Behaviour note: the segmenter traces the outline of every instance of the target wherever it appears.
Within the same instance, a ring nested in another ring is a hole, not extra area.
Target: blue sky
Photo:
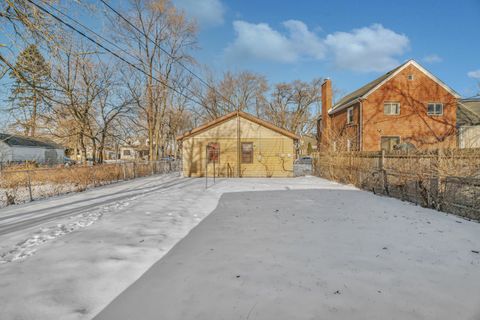
[[[265,75],[270,84],[298,79],[306,81],[320,77],[330,77],[340,96],[352,91],[405,61],[412,58],[436,75],[463,96],[467,97],[477,94],[480,90],[480,0],[437,1],[431,0],[373,1],[291,0],[172,0],[176,6],[182,8],[188,16],[197,20],[199,25],[199,49],[193,53],[199,63],[207,66],[219,75],[223,72],[248,70]],[[84,10],[74,10],[71,14],[90,26],[94,25],[106,35],[105,28],[98,25],[100,20]],[[109,0],[112,7],[121,8],[124,0]],[[8,89],[4,78],[0,91],[0,96],[5,97]],[[98,0],[84,0],[88,3],[103,7]],[[5,35],[0,34],[0,40],[5,41]]]
[[[326,1],[303,0],[291,1],[267,0],[258,1],[248,0],[239,1],[219,0],[173,0],[176,5],[183,8],[188,15],[197,19],[200,26],[199,41],[200,49],[196,54],[197,60],[219,72],[226,70],[240,71],[245,69],[265,74],[270,83],[299,79],[307,81],[316,77],[330,77],[339,91],[346,94],[408,59],[413,58],[436,75],[463,96],[470,96],[479,92],[480,72],[480,0],[442,1],[425,0],[409,1]]]

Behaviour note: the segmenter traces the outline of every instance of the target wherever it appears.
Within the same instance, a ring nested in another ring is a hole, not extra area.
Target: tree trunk
[[[92,146],[92,159],[94,164],[97,163],[97,147],[95,138],[91,138]]]
[[[36,132],[37,112],[37,95],[38,94],[34,93],[33,98],[33,104],[32,115],[30,121],[30,135],[31,137],[35,137]]]

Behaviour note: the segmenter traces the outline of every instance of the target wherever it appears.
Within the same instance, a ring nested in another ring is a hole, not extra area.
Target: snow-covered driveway
[[[480,255],[475,252],[480,246],[480,225],[392,199],[379,197],[363,191],[340,189],[332,185],[330,190],[302,190],[232,193],[223,195],[216,210],[146,273],[97,316],[95,320],[159,319],[172,320],[260,319],[265,320],[317,319],[471,319],[480,320]]]
[[[318,178],[284,179],[274,180],[268,179],[218,180],[216,185],[205,191],[205,180],[180,178],[174,174],[138,179],[97,188],[87,191],[0,209],[0,319],[90,319],[160,258],[216,207],[219,198],[225,192],[257,190],[284,190],[288,188],[323,188],[331,186]]]
[[[39,211],[41,215],[55,212],[55,220],[24,228],[18,226],[0,237],[0,301],[1,319],[90,319],[118,296],[98,319],[356,319],[479,319],[480,312],[480,255],[474,252],[480,249],[480,224],[412,205],[313,177],[290,179],[240,179],[218,180],[216,185],[205,191],[204,180],[163,176],[137,180],[76,195],[42,201],[25,206],[12,208],[15,212],[0,210],[0,216]],[[157,261],[177,243],[168,255]],[[138,278],[123,294],[117,296]],[[200,225],[184,238],[201,221]]]

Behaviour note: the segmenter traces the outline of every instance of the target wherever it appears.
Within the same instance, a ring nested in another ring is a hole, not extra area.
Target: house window
[[[123,155],[126,156],[131,156],[131,150],[123,150]]]
[[[349,124],[353,123],[353,107],[347,109],[347,124]]]
[[[241,144],[241,163],[248,164],[254,163],[253,162],[253,143],[251,142],[245,142]]]
[[[441,103],[428,103],[427,112],[428,115],[432,115],[436,116],[443,115],[443,104]]]
[[[387,115],[399,115],[400,113],[400,103],[396,102],[385,102],[384,105],[384,114]]]
[[[409,74],[408,76],[408,80],[411,80],[409,81],[414,80],[414,75],[413,74]]]
[[[389,152],[394,150],[394,146],[400,143],[400,137],[396,136],[391,136],[389,137],[381,137],[381,150],[385,150],[385,151]]]
[[[207,155],[208,163],[212,163],[213,162],[217,163],[219,162],[220,148],[218,143],[209,143],[207,146]]]

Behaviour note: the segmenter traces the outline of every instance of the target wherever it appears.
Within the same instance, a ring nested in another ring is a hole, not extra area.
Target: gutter
[[[332,109],[328,110],[328,114],[331,115],[339,111],[343,110],[348,107],[358,102],[361,102],[361,97],[358,97],[346,104],[340,106],[336,108],[330,108]]]

